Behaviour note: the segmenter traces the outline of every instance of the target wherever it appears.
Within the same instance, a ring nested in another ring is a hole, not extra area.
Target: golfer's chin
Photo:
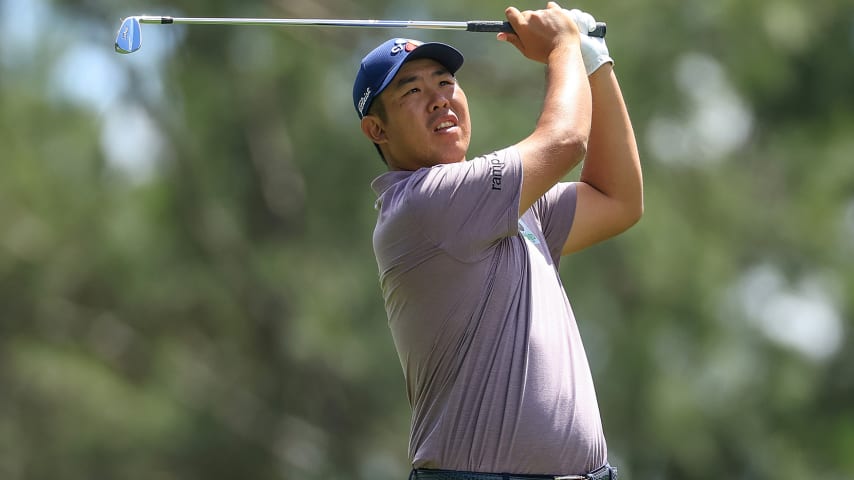
[[[438,157],[437,161],[433,162],[435,165],[442,164],[450,164],[457,163],[461,162],[465,160],[465,151],[463,150],[458,153],[445,155]]]
[[[469,144],[468,139],[457,139],[456,141],[452,142],[441,148],[436,157],[435,164],[448,164],[461,162],[465,160]]]
[[[467,151],[469,143],[466,138],[457,138],[449,141],[433,143],[430,147],[419,152],[409,152],[403,156],[395,155],[385,155],[389,165],[393,170],[408,170],[412,171],[422,168],[428,168],[437,165],[458,163],[464,161]],[[398,161],[398,158],[402,158],[406,161]]]

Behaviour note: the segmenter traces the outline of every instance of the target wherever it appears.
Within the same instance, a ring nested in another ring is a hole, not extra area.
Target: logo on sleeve
[[[501,190],[503,175],[505,164],[502,158],[501,158],[496,155],[490,159],[490,170],[491,190]]]

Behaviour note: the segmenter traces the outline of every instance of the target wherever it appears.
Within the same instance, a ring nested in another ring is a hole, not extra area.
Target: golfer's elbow
[[[609,200],[613,213],[613,226],[615,230],[614,235],[627,230],[639,222],[643,215],[644,211],[644,204],[642,184],[638,178],[637,183],[631,182],[624,184],[608,192],[600,190]]]
[[[574,131],[567,134],[565,133],[557,138],[554,143],[555,153],[555,157],[561,159],[569,171],[579,164],[585,157],[587,153],[589,134],[582,131]]]
[[[638,223],[641,219],[643,215],[644,211],[644,205],[642,197],[638,202],[630,207],[627,213],[627,228],[631,227]]]
[[[630,197],[622,202],[624,223],[624,231],[638,223],[642,217],[644,212],[644,203],[642,186],[639,186],[639,189]]]
[[[605,238],[616,236],[628,230],[639,222],[643,214],[643,201],[639,203],[625,202],[619,202],[614,205],[613,214],[611,217],[611,222],[605,230],[609,233],[605,234]]]

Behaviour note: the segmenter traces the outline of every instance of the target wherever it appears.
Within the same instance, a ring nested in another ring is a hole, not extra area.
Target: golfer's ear
[[[369,114],[362,118],[361,123],[361,128],[364,134],[373,142],[377,144],[386,143],[387,139],[382,121],[375,115]]]

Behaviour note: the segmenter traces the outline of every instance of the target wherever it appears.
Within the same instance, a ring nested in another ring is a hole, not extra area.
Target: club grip
[[[515,33],[509,22],[505,21],[468,21],[466,31],[471,32],[500,32]],[[602,22],[598,22],[594,30],[588,33],[588,36],[604,38],[606,34],[606,23]]]

